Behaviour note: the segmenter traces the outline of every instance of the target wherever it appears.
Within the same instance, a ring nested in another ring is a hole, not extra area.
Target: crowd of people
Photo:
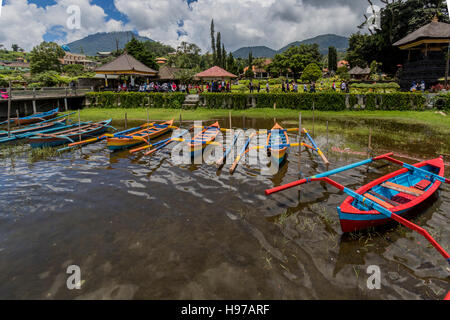
[[[155,82],[149,83],[143,83],[139,85],[125,84],[127,83],[119,84],[116,92],[126,92],[130,91],[141,92],[178,92],[189,93],[193,90],[195,90],[197,86],[188,85],[184,84],[177,84],[174,82],[165,83]]]
[[[410,90],[412,92],[420,91],[425,92],[426,88],[425,81],[422,80],[419,84],[419,82],[413,82],[411,87]]]
[[[118,85],[117,92],[127,92],[131,91],[138,92],[180,92],[189,94],[192,92],[200,93],[205,91],[208,92],[231,92],[231,82],[219,81],[213,81],[202,85],[182,84],[184,83],[178,84],[174,82],[165,83],[155,82],[147,83],[143,83],[139,85],[135,85],[124,83]]]

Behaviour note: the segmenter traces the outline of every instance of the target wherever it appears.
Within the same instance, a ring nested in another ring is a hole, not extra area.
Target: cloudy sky
[[[265,45],[277,50],[290,42],[329,33],[347,36],[356,31],[368,6],[367,0],[2,0],[3,4],[0,19],[0,43],[8,47],[15,43],[27,50],[43,41],[55,41],[61,44],[67,43],[97,32],[133,30],[141,35],[176,47],[180,41],[195,42],[205,51],[210,50],[210,21],[214,19],[217,31],[221,31],[223,41],[228,50],[235,50],[243,46]],[[78,6],[81,18],[79,28],[70,28],[66,21],[75,22],[72,11],[69,15],[68,8],[72,6]]]

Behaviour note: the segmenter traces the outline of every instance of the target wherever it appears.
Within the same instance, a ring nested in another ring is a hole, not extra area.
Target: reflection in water
[[[448,267],[439,255],[428,247],[420,236],[395,224],[362,234],[342,235],[336,209],[346,196],[326,184],[312,184],[265,198],[265,189],[327,170],[318,156],[307,150],[303,151],[300,160],[296,148],[292,148],[285,164],[275,176],[261,175],[262,167],[241,163],[234,175],[228,174],[229,164],[222,167],[199,165],[173,165],[169,147],[150,157],[139,154],[131,155],[126,151],[110,154],[102,142],[58,157],[30,163],[26,152],[2,157],[0,163],[0,298],[40,299],[278,299],[441,299],[449,286]],[[443,186],[439,197],[420,209],[412,219],[429,230],[448,250],[450,229],[448,225],[450,197],[449,187]],[[355,189],[382,175],[394,170],[393,166],[380,163],[339,174],[335,178],[341,183]],[[82,291],[66,290],[66,267],[72,264],[80,265],[83,280]],[[378,265],[382,273],[382,290],[368,290],[366,268],[371,265]],[[352,155],[329,153],[330,169],[363,159]],[[359,144],[363,148],[367,140],[353,136],[330,136],[329,145]],[[271,128],[273,120],[245,119],[246,127]],[[436,156],[434,143],[419,150],[418,157]],[[389,149],[391,141],[374,140],[379,151]],[[318,145],[327,146],[326,136],[315,129]],[[392,130],[390,126],[383,123],[364,123],[380,130]],[[280,122],[285,127],[295,127],[295,122]],[[406,150],[418,150],[413,142]],[[345,121],[342,126],[361,125]],[[237,126],[242,119],[233,119],[232,123]],[[402,130],[418,130],[405,126]]]

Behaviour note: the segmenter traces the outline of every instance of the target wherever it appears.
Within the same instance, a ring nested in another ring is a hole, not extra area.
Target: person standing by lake
[[[259,83],[258,81],[257,92],[259,93],[261,89],[260,81]]]
[[[267,80],[266,85],[266,92],[269,93],[270,91],[269,83]]]
[[[282,92],[286,92],[284,80],[282,83]]]

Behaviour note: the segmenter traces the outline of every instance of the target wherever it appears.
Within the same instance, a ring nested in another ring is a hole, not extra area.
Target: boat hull
[[[274,146],[273,148],[269,148],[268,151],[269,151],[272,163],[276,164],[279,166],[285,162],[287,155],[288,147],[279,148],[278,146],[281,144],[289,144],[290,140],[288,134],[277,122],[274,126],[268,136],[267,143],[268,146]]]
[[[196,158],[201,156],[208,143],[212,143],[216,138],[220,131],[220,126],[218,122],[217,122],[212,125],[208,127],[198,134],[192,139],[188,145],[189,147],[191,158]]]
[[[31,148],[37,148],[54,147],[59,146],[73,142],[77,142],[82,140],[94,137],[104,133],[108,130],[108,126],[111,121],[102,122],[103,125],[89,131],[81,134],[81,140],[80,139],[80,134],[76,133],[65,136],[71,139],[70,140],[62,137],[58,137],[58,133],[56,132],[54,133],[55,137],[47,136],[39,137],[41,136],[36,136],[28,139],[28,142]]]
[[[44,120],[48,120],[53,118],[56,117],[59,111],[59,108],[50,111],[46,113],[43,113],[38,115],[21,118],[17,119],[18,118],[13,119],[13,122],[16,126],[21,125],[27,125],[32,124],[43,121]]]
[[[64,126],[66,124],[66,120],[62,120],[58,121],[46,123],[42,125],[36,125],[31,127],[19,129],[10,132],[11,135],[20,135],[32,132],[45,130],[53,128],[60,127]],[[1,131],[0,134],[0,138],[6,137],[8,136],[8,132],[6,131]]]
[[[107,146],[109,150],[114,151],[118,151],[128,149],[140,145],[144,143],[144,141],[140,139],[127,138],[119,137],[115,137],[113,138],[107,138]],[[170,126],[173,124],[173,121],[168,124],[167,128],[158,131],[152,134],[142,136],[146,139],[148,138],[150,140],[157,138],[166,134],[172,130]],[[134,136],[131,133],[130,136]]]
[[[429,181],[429,183],[421,195],[416,197],[397,191],[390,190],[386,191],[381,185],[387,182],[392,182],[411,181],[413,185],[409,186],[405,185],[405,187],[411,187],[415,186],[417,182],[426,184],[424,179],[415,175],[406,169],[401,169],[378,179],[362,187],[356,191],[358,194],[365,195],[369,192],[376,191],[380,194],[383,190],[392,196],[389,200],[394,200],[407,199],[402,202],[387,209],[400,216],[404,216],[434,196],[441,185],[440,181]],[[341,228],[344,233],[353,232],[383,225],[393,220],[374,210],[362,210],[361,204],[357,202],[351,197],[347,197],[338,209]],[[444,175],[444,163],[442,158],[426,161],[419,163],[414,166],[442,176]]]

